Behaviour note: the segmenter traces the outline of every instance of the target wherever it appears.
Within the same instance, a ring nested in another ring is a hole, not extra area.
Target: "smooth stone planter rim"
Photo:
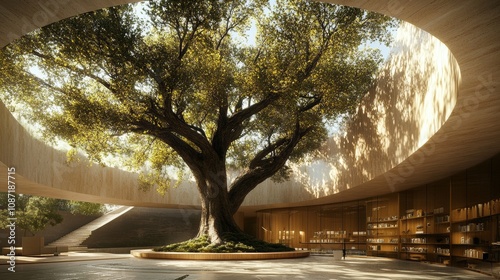
[[[135,257],[140,258],[159,259],[182,260],[255,260],[278,259],[301,258],[308,257],[311,253],[308,251],[300,251],[278,252],[234,253],[200,253],[192,252],[194,253],[186,252],[155,252],[151,249],[141,249],[137,250],[131,250],[131,254]]]

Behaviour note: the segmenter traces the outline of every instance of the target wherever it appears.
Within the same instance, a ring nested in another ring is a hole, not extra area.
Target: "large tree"
[[[147,166],[141,177],[144,186],[153,184],[161,188],[168,187],[170,174],[176,170],[189,171],[194,178],[201,198],[202,215],[198,236],[207,235],[213,244],[220,243],[225,232],[240,232],[233,216],[249,193],[260,183],[270,178],[286,178],[289,172],[286,164],[300,159],[318,148],[327,137],[329,123],[354,108],[370,86],[381,58],[377,52],[365,50],[359,47],[370,40],[388,41],[387,28],[395,24],[387,17],[353,8],[300,0],[278,0],[270,6],[263,0],[217,0],[199,1],[169,0],[149,2],[141,14],[132,6],[115,7],[81,15],[37,30],[5,48],[1,56],[2,83],[6,98],[29,105],[26,110],[41,126],[44,135],[63,139],[76,148],[85,151],[92,160],[101,161],[108,155],[125,154],[136,167]],[[257,30],[254,43],[245,43],[245,37],[252,26]],[[239,175],[229,180],[229,170],[236,170]]]

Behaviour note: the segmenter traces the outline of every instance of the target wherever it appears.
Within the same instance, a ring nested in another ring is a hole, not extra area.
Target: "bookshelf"
[[[258,225],[267,230],[261,230],[260,237],[266,241],[283,243],[301,250],[308,250],[316,254],[330,254],[336,250],[346,249],[347,254],[357,254],[404,259],[411,261],[424,261],[473,269],[488,273],[495,269],[500,269],[500,154],[496,157],[449,177],[403,191],[355,201],[328,204],[322,205],[260,211],[258,215]]]
[[[465,171],[452,177],[452,186],[451,195],[452,199],[451,214],[451,238],[452,248],[451,253],[453,265],[478,270],[488,270],[489,266],[499,262],[499,252],[498,247],[500,239],[499,230],[499,219],[500,211],[497,210],[500,204],[498,173],[499,169],[498,161],[493,160],[492,162],[486,162]]]
[[[426,187],[420,187],[400,193],[400,219],[401,251],[400,258],[411,260],[427,260],[428,247],[427,246],[428,237],[427,235],[433,231],[428,230],[426,204]]]
[[[321,206],[322,207],[312,207],[308,209],[308,215],[309,219],[308,223],[307,231],[304,231],[304,241],[302,245],[307,246],[314,254],[328,254],[338,250],[346,250],[346,254],[366,254],[366,231],[364,221],[366,220],[365,215],[365,207],[358,202],[345,203]]]
[[[401,258],[409,260],[428,261],[445,264],[450,264],[450,226],[449,203],[449,180],[442,180],[432,184],[402,192],[400,200],[401,226]]]
[[[447,265],[449,265],[451,260],[450,249],[450,234],[451,230],[450,207],[450,178],[427,184],[426,194],[427,192],[427,223],[429,232],[429,236],[427,241],[428,249],[427,260],[431,262],[440,263]]]
[[[383,256],[396,258],[399,256],[400,244],[399,230],[400,226],[399,219],[399,197],[398,193],[396,193],[382,196],[366,201],[366,221],[367,237],[366,241],[367,251],[367,255],[372,256]]]

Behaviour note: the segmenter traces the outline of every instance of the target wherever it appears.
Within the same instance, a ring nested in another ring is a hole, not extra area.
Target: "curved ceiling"
[[[394,178],[392,189],[397,191],[399,187],[410,188],[451,175],[481,162],[500,152],[500,91],[499,87],[500,80],[500,2],[496,1],[360,1],[336,0],[329,2],[357,7],[381,13],[404,20],[430,33],[444,43],[454,56],[460,68],[461,81],[458,90],[458,100],[449,118],[433,136],[417,151],[385,174],[354,188],[353,192],[365,193],[373,188],[383,188],[387,193],[388,177]]]
[[[329,195],[313,201],[302,202],[297,204],[323,203],[361,198],[412,187],[445,177],[478,163],[500,152],[500,91],[498,87],[500,75],[500,9],[500,3],[494,0],[486,1],[410,1],[396,0],[378,1],[356,0],[336,0],[328,2],[359,7],[402,19],[430,33],[444,43],[451,52],[458,63],[461,77],[456,104],[447,120],[429,140],[418,149],[406,155],[405,159],[387,169],[381,174],[335,195]],[[64,0],[24,1],[7,0],[0,3],[0,48],[20,36],[41,26],[81,13],[105,7],[138,1],[115,0],[101,1],[97,0],[75,1]],[[53,184],[54,178],[43,180],[44,174],[32,171],[24,183],[33,185],[33,189],[41,194],[65,198],[78,195],[85,200],[124,204],[133,204],[141,194],[134,193],[124,196],[117,191],[113,194],[98,189],[93,195],[44,188]],[[1,148],[0,160],[6,166],[17,151],[10,151],[9,143],[16,141],[35,141],[28,139],[17,139],[6,135],[20,129],[11,123],[5,123],[3,127],[10,128],[3,132],[2,145],[8,145]],[[175,200],[163,200],[149,195],[142,198],[142,205],[158,206],[168,204],[175,204]],[[39,157],[31,166],[36,169],[51,161],[52,154],[35,155]],[[11,122],[7,114],[2,114],[1,122]],[[6,182],[6,171],[0,174],[0,182]],[[188,205],[196,204],[194,200],[184,202]],[[95,193],[102,193],[101,201]],[[25,159],[29,157],[34,155],[24,155]],[[18,176],[22,180],[23,172]]]

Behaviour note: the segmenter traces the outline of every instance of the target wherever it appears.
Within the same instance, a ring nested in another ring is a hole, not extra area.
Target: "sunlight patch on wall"
[[[364,98],[353,118],[345,126],[345,130],[341,131],[327,141],[321,150],[321,156],[310,162],[294,168],[293,185],[303,189],[294,193],[304,195],[303,191],[315,198],[334,194],[352,188],[381,175],[406,159],[428,141],[447,119],[455,106],[460,78],[460,72],[456,61],[446,46],[437,39],[424,31],[405,22],[400,26],[391,55],[380,71],[376,85]],[[293,201],[303,200],[298,196]]]

